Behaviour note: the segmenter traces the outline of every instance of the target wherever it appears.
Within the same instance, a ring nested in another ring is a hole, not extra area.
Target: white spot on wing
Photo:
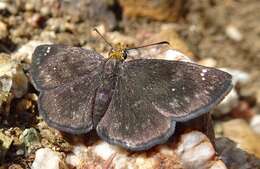
[[[209,70],[206,69],[202,69],[202,72],[205,73]]]
[[[195,98],[199,99],[198,98],[200,97],[199,94],[195,94]]]
[[[45,56],[49,55],[47,54],[51,52],[50,51],[51,48],[52,47],[48,46],[46,52],[45,51],[44,56]]]
[[[209,87],[210,90],[214,90],[214,87],[212,86]]]
[[[205,73],[209,70],[205,69],[202,69],[202,73],[201,71],[200,76],[201,76],[203,81],[205,80]]]
[[[190,102],[190,98],[188,97],[184,97],[184,99],[188,104]]]
[[[47,46],[47,50],[46,53],[49,53],[51,48],[50,45],[48,48]]]

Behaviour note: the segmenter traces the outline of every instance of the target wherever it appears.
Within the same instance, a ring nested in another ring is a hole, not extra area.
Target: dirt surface
[[[249,73],[251,81],[243,86],[235,86],[239,92],[239,101],[243,100],[250,118],[260,113],[260,11],[260,0],[228,0],[224,1],[210,0],[188,0],[183,3],[178,3],[178,13],[170,19],[158,16],[153,17],[149,8],[149,14],[143,14],[130,18],[133,7],[124,13],[127,7],[117,1],[111,0],[97,1],[85,0],[43,0],[8,0],[0,2],[0,52],[4,59],[0,61],[0,65],[8,62],[8,65],[15,65],[18,73],[15,83],[20,84],[8,92],[2,91],[0,99],[2,103],[0,110],[0,132],[11,139],[11,143],[5,151],[0,150],[0,164],[6,167],[11,166],[15,168],[28,168],[34,160],[36,150],[42,147],[50,147],[56,151],[66,153],[71,151],[71,146],[64,135],[48,127],[38,116],[36,98],[37,92],[32,86],[28,73],[31,61],[29,55],[19,54],[19,50],[29,42],[36,43],[58,43],[95,49],[102,54],[108,52],[109,47],[93,30],[94,26],[112,42],[123,41],[134,47],[149,42],[168,40],[173,41],[172,45],[191,55],[197,61],[202,61],[210,58],[217,62],[215,66],[229,68]],[[230,115],[226,115],[217,119],[223,121],[235,117]],[[29,138],[20,136],[28,129]],[[241,107],[235,112],[244,112]],[[31,53],[30,49],[25,48],[26,52]],[[20,60],[17,65],[13,60]],[[23,94],[17,94],[13,91],[18,91]],[[155,2],[150,8],[157,6]],[[27,144],[26,139],[32,140]],[[156,15],[160,15],[160,9]],[[247,115],[246,121],[250,121]],[[3,145],[0,141],[0,149]],[[244,118],[243,114],[238,116]]]

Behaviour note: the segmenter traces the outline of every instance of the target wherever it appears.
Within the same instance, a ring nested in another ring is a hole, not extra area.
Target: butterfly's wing
[[[189,62],[158,60],[143,60],[133,60],[122,65],[124,71],[121,71],[120,77],[127,77],[128,83],[132,83],[136,88],[134,90],[135,93],[142,93],[143,97],[146,97],[159,112],[165,116],[172,117],[177,121],[186,121],[209,111],[213,107],[221,101],[232,88],[232,76],[225,72],[214,68],[206,67]]]
[[[212,68],[205,67],[186,62],[181,62],[161,60],[144,60],[140,59],[122,63],[119,71],[117,85],[109,107],[106,113],[99,123],[97,127],[98,134],[108,142],[120,144],[127,148],[135,150],[141,150],[163,142],[173,133],[175,123],[171,120],[178,121],[185,121],[198,116],[208,111],[222,99],[228,93],[231,88],[231,77],[228,73]]]
[[[97,88],[101,84],[100,75],[104,61],[103,57],[95,52],[76,47],[70,47],[58,45],[42,45],[37,47],[33,55],[33,58],[31,72],[33,83],[40,92],[38,103],[39,113],[49,125],[62,131],[79,134],[87,132],[93,128],[92,113],[93,105]]]
[[[100,71],[96,69],[104,62],[104,57],[97,53],[97,52],[77,47],[72,47],[61,45],[39,45],[35,50],[33,54],[32,61],[31,71],[32,79],[34,85],[38,90],[55,88],[55,87],[69,83],[73,80],[77,79],[83,76],[88,76],[91,72]]]
[[[63,86],[48,90],[41,91],[38,102],[38,108],[40,114],[47,123],[50,126],[63,131],[71,133],[76,134],[86,133],[92,129],[93,129],[93,119],[92,112],[94,104],[95,95],[97,88],[100,83],[97,79],[98,77],[93,76],[91,77],[86,77],[73,82],[68,84],[67,86]]]
[[[142,93],[134,93],[131,84],[127,84],[127,81],[124,81],[124,79],[119,79],[110,104],[105,114],[101,120],[98,124],[96,129],[99,136],[104,140],[112,144],[118,144],[126,148],[134,151],[138,151],[148,149],[156,145],[167,141],[169,137],[173,134],[175,127],[175,122],[159,113],[151,104],[148,99],[142,97]]]

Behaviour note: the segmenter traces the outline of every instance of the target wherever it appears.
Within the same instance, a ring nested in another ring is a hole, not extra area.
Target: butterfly
[[[112,48],[109,54],[109,58],[106,58],[94,51],[81,48],[54,44],[50,45],[47,44],[38,46],[33,53],[31,70],[30,71],[33,84],[40,93],[38,101],[38,105],[39,113],[47,123],[50,126],[62,131],[74,134],[79,134],[86,133],[95,129],[99,137],[111,144],[116,144],[133,151],[139,151],[148,149],[156,145],[166,142],[170,136],[174,133],[176,122],[183,122],[197,117],[208,112],[223,99],[232,88],[232,76],[225,72],[215,68],[207,67],[188,62],[163,60],[161,59],[138,59],[127,61],[129,47],[127,48],[121,44]]]

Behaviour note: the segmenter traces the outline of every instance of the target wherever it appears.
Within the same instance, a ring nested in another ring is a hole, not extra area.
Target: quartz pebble
[[[205,135],[199,132],[195,131],[189,133],[181,135],[181,139],[176,150],[176,151],[180,158],[185,168],[189,169],[198,168],[202,169],[211,168],[216,168],[218,165],[218,168],[226,169],[226,168],[224,164],[221,160],[218,160],[214,161],[215,151],[213,146]]]
[[[216,107],[213,111],[214,114],[212,115],[217,116],[224,115],[230,113],[231,110],[238,105],[239,101],[239,97],[238,94],[234,88],[230,91],[230,92]]]
[[[226,30],[226,35],[231,39],[238,42],[242,40],[243,39],[243,35],[242,34],[237,27],[236,27],[232,25],[229,25],[227,26],[225,32]]]
[[[166,145],[167,144],[160,145],[148,151],[136,152],[131,152],[118,146],[109,144],[103,141],[97,141],[94,145],[90,146],[86,146],[82,144],[75,145],[72,153],[68,154],[66,158],[66,163],[78,169],[89,168],[93,167],[100,168],[104,168],[104,166],[116,169],[135,168],[149,169],[162,168],[181,169],[188,168],[199,168],[226,169],[225,165],[222,161],[217,159],[216,153],[213,146],[209,140],[203,133],[196,131],[191,131],[191,132],[181,135],[179,140],[177,137],[176,139],[180,141],[172,146]]]
[[[168,60],[180,61],[189,62],[194,62],[190,59],[192,58],[185,55],[185,54],[179,51],[175,50],[167,50],[164,55],[165,55],[165,58],[163,59]]]
[[[4,160],[5,158],[6,153],[9,149],[13,141],[13,139],[1,132],[0,133],[0,162]]]
[[[4,22],[0,21],[0,39],[1,39],[5,38],[8,34],[8,30],[6,24]]]
[[[211,58],[206,58],[204,59],[203,59],[199,61],[198,60],[198,64],[209,67],[216,67],[217,63],[217,61],[215,59]]]
[[[35,159],[32,164],[31,169],[60,169],[59,164],[61,160],[57,153],[48,148],[42,148],[36,151]]]
[[[259,135],[260,135],[260,115],[255,115],[250,121],[250,126],[254,131],[255,132]]]
[[[238,106],[239,102],[239,96],[237,92],[234,87],[233,87],[231,91],[220,103],[220,104],[217,105],[213,115],[219,116],[220,115],[224,115],[230,113],[230,111],[234,108]],[[236,86],[237,84],[241,85],[245,85],[249,83],[251,79],[248,73],[238,70],[226,68],[221,68],[221,70],[225,71],[231,74],[232,76],[232,80],[233,86]]]
[[[221,70],[225,71],[231,74],[232,76],[232,81],[233,85],[239,84],[244,85],[250,82],[251,79],[249,74],[243,71],[235,69],[227,68],[221,68]]]

